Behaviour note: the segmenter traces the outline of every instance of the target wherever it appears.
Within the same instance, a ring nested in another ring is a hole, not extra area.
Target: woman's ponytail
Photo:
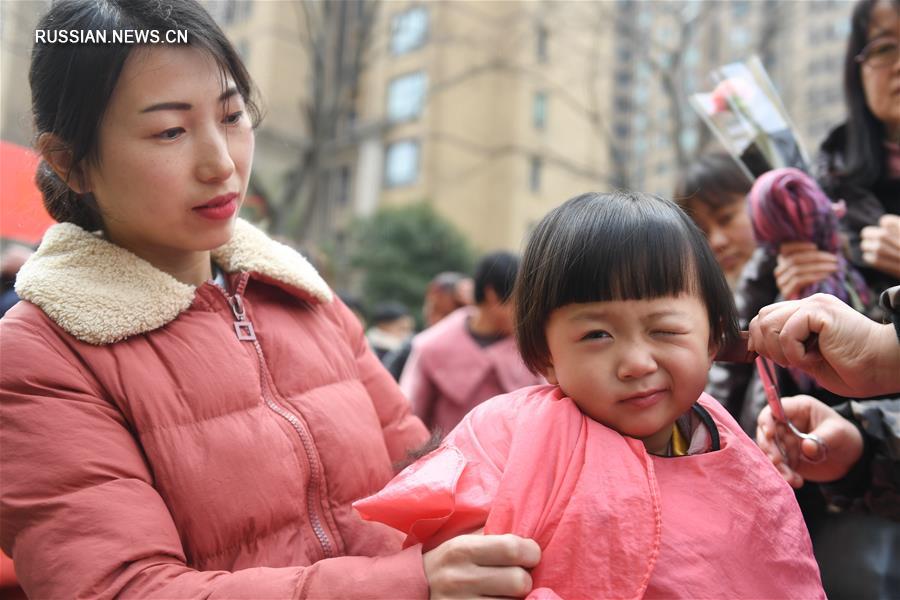
[[[35,181],[42,194],[44,206],[51,217],[61,223],[65,222],[72,223],[88,231],[102,230],[102,220],[93,200],[90,194],[78,194],[67,185],[56,173],[45,160],[41,160],[36,172]]]

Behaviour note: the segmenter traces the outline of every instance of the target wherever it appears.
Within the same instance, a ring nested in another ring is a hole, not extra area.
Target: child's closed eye
[[[651,335],[658,336],[674,336],[685,335],[689,332],[683,330],[669,329],[660,329],[651,331]]]

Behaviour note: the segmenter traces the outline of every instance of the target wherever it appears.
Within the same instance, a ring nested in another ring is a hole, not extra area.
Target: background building
[[[711,89],[710,68],[759,53],[810,152],[842,116],[841,67],[852,2],[828,0],[637,1],[633,0],[417,1],[208,0],[204,2],[241,52],[262,93],[266,116],[258,132],[249,216],[267,224],[273,232],[325,254],[340,256],[353,218],[370,216],[380,207],[425,202],[463,231],[478,250],[519,249],[527,232],[548,209],[581,191],[627,186],[669,196],[683,164],[704,149],[715,149],[717,144],[686,102],[690,93]],[[0,2],[1,138],[23,144],[31,142],[27,67],[34,26],[47,1],[4,0]]]

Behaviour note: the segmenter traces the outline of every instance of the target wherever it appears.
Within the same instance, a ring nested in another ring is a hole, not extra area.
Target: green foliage
[[[363,272],[362,288],[364,301],[369,308],[384,300],[396,300],[405,304],[419,320],[425,288],[432,277],[441,271],[455,271],[469,273],[474,263],[474,254],[466,238],[450,223],[436,213],[431,206],[423,202],[401,207],[380,209],[371,219],[354,223],[353,231],[354,249],[352,255],[352,265]]]

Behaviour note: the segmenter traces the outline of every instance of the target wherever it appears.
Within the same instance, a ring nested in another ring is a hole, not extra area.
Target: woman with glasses
[[[846,121],[832,132],[822,144],[819,163],[819,180],[827,194],[834,200],[846,200],[848,210],[843,222],[849,237],[850,260],[860,268],[876,299],[882,290],[900,283],[900,152],[900,0],[862,0],[854,9],[844,69],[844,88],[848,112]]]
[[[900,283],[900,0],[860,0],[853,11],[844,68],[844,89],[848,112],[846,121],[829,134],[822,144],[816,167],[819,181],[830,198],[847,202],[847,213],[841,222],[848,239],[848,257],[861,271],[876,300],[882,291]],[[862,427],[880,432],[877,438],[867,438],[865,453],[867,458],[842,479],[819,486],[832,509],[817,517],[804,509],[827,595],[832,598],[897,598],[900,591],[900,522],[896,506],[900,495],[900,479],[890,457],[896,458],[896,442],[889,419],[873,418],[892,395],[880,399],[838,403],[843,399],[818,395],[845,416],[860,415]],[[876,306],[869,311],[879,322],[883,315]]]

